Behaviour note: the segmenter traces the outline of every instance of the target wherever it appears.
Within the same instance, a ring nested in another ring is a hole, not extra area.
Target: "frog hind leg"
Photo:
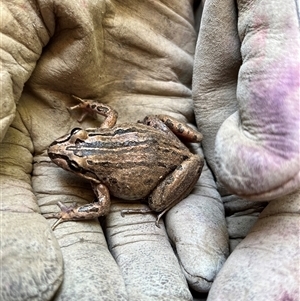
[[[138,213],[142,214],[146,214],[155,212],[159,212],[155,224],[159,228],[159,222],[161,218],[165,213],[182,200],[188,196],[194,187],[200,176],[203,166],[204,160],[197,155],[191,155],[191,157],[185,161],[180,165],[161,182],[153,191],[148,198],[148,204],[150,208],[146,209],[134,209],[122,210],[121,214],[124,216],[124,214]]]
[[[110,204],[110,196],[107,187],[103,185],[98,183],[96,184],[92,183],[92,187],[98,201],[81,206],[77,206],[75,202],[71,206],[67,206],[63,203],[59,201],[57,205],[60,207],[61,211],[57,213],[44,215],[45,218],[57,218],[58,220],[52,225],[51,229],[54,230],[58,224],[68,221],[84,220],[97,218],[105,215],[109,212]]]
[[[155,189],[149,197],[148,202],[151,209],[157,211],[155,212],[160,212],[157,217],[156,224],[157,224],[162,216],[169,210],[189,195],[192,190],[197,182],[200,176],[203,166],[204,162],[202,158],[197,155],[191,155],[191,157],[186,160],[180,165],[161,182]]]
[[[183,138],[185,141],[192,142],[201,142],[203,137],[201,133],[195,129],[194,129],[185,123],[183,123],[172,117],[167,115],[149,115],[151,116],[146,116],[143,121],[139,122],[144,124],[160,130],[164,132],[168,135],[173,137],[174,139],[174,136],[178,139],[177,137]]]

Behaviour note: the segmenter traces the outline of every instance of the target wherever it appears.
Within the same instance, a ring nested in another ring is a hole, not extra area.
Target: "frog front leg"
[[[204,162],[202,158],[197,155],[191,154],[191,156],[183,162],[159,184],[149,196],[148,199],[149,210],[142,209],[122,210],[122,215],[130,213],[140,213],[159,212],[155,223],[158,228],[159,226],[159,221],[162,216],[170,209],[190,194],[200,176],[203,166]]]
[[[58,220],[52,225],[51,229],[54,230],[58,224],[63,223],[61,222],[89,219],[94,219],[104,215],[108,214],[110,207],[110,196],[107,187],[100,183],[95,183],[91,182],[92,187],[95,194],[98,200],[95,202],[80,206],[75,205],[67,206],[63,203],[59,201],[57,205],[61,208],[61,212],[57,213],[44,215],[45,218],[57,218]]]
[[[80,102],[79,104],[69,108],[69,110],[81,109],[83,111],[79,119],[78,118],[78,122],[82,122],[87,115],[92,115],[95,119],[97,114],[104,116],[105,118],[100,127],[101,128],[112,128],[116,123],[118,117],[118,113],[111,107],[109,105],[98,102],[93,100],[87,99],[82,99],[74,95],[72,95],[72,97]]]

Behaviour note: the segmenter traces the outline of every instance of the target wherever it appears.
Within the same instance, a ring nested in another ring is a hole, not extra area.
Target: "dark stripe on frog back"
[[[133,141],[121,143],[119,142],[111,142],[103,143],[105,142],[89,143],[83,143],[82,146],[77,145],[75,146],[70,146],[65,149],[72,152],[75,156],[82,157],[86,158],[87,162],[89,160],[95,164],[101,164],[101,162],[111,162],[110,158],[116,158],[112,161],[114,161],[126,158],[132,162],[136,162],[138,161],[136,157],[133,157],[138,154],[142,154],[142,156],[154,161],[156,158],[161,157],[163,161],[166,156],[172,156],[176,157],[181,160],[185,160],[187,158],[188,152],[183,152],[173,145],[171,145],[164,143],[159,143],[155,140],[148,140],[142,141]]]
[[[142,149],[147,153],[149,149],[164,148],[164,153],[172,152],[173,148],[174,153],[183,151],[190,152],[179,140],[174,140],[160,132],[155,131],[155,134],[147,129],[147,131],[138,131],[134,128],[129,128],[125,129],[119,129],[111,133],[107,130],[110,134],[104,135],[101,133],[89,133],[89,138],[84,141],[78,140],[74,146],[71,145],[65,148],[80,157],[84,157],[109,154],[113,152],[117,152],[121,155],[125,153],[137,153],[134,149]]]
[[[106,161],[107,162],[103,161],[96,163],[93,161],[87,160],[87,163],[91,166],[96,165],[94,166],[99,165],[104,168],[124,169],[130,168],[128,169],[130,169],[134,167],[142,166],[146,166],[146,165],[144,161],[136,162],[137,161],[129,162],[124,162],[117,164]],[[171,170],[175,170],[177,167],[177,165],[171,164],[168,165],[163,162],[157,160],[155,165],[151,164],[151,166],[149,165],[150,168],[156,167],[156,166],[165,168]]]
[[[164,132],[143,124],[135,124],[134,126],[131,124],[122,124],[122,126],[117,126],[111,129],[100,129],[87,130],[89,138],[82,143],[86,144],[89,148],[92,148],[94,143],[95,148],[104,148],[111,149],[121,147],[125,147],[138,146],[145,143],[151,144],[156,143],[171,145],[176,148],[181,149],[187,149],[183,143],[178,139],[174,139],[168,135],[167,136]],[[98,136],[103,140],[99,141]]]
[[[138,129],[138,131],[136,127],[129,127],[125,129],[122,127],[123,128],[103,129],[95,130],[91,131],[91,132],[87,130],[87,131],[91,137],[100,135],[102,136],[113,137],[117,135],[123,135],[129,133],[139,132],[144,133],[148,132],[148,127],[144,130]]]
[[[190,151],[185,152],[167,143],[159,143],[154,139],[148,139],[143,141],[132,141],[131,145],[127,143],[110,143],[112,142],[105,143],[101,142],[101,147],[95,147],[94,143],[90,145],[86,143],[78,149],[77,146],[72,150],[73,154],[79,157],[84,157],[86,164],[85,168],[92,170],[95,172],[102,170],[103,172],[107,169],[130,169],[138,166],[142,166],[151,168],[160,167],[170,170],[174,170],[178,164],[187,159]],[[68,146],[68,150],[72,149]]]
[[[89,136],[94,142],[93,138],[97,139],[97,136],[100,136],[109,141],[115,140],[118,141],[123,139],[127,136],[136,135],[141,139],[148,139],[154,141],[150,138],[157,135],[161,137],[160,141],[166,140],[166,144],[172,144],[173,146],[177,145],[178,149],[182,149],[186,147],[180,140],[176,135],[172,136],[167,135],[165,132],[152,127],[147,125],[138,123],[133,126],[132,124],[123,124],[119,127],[117,126],[111,129],[101,129],[89,131],[87,130]],[[133,142],[138,139],[132,139]],[[154,139],[156,138],[151,138]]]
[[[131,140],[122,142],[118,141],[110,141],[112,140],[104,141],[91,141],[90,143],[86,141],[81,141],[79,140],[77,145],[75,146],[70,146],[66,147],[67,150],[71,150],[74,151],[77,149],[92,149],[99,150],[106,149],[110,151],[113,149],[123,148],[130,147],[134,147],[139,146],[145,144],[154,144],[159,143],[154,139],[146,139],[148,140],[140,141],[133,141]]]
[[[99,135],[103,136],[112,137],[119,135],[122,135],[130,133],[134,133],[149,134],[149,132],[163,133],[164,135],[164,132],[158,130],[152,127],[142,124],[134,124],[136,125],[128,124],[122,124],[122,126],[116,126],[110,129],[100,129],[102,128],[96,129],[97,130],[93,129],[91,131],[87,130],[88,133],[90,137]]]

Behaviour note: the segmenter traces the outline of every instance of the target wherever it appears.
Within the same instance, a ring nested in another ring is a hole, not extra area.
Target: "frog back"
[[[170,173],[174,170],[185,160],[189,157],[190,153],[188,149],[175,137],[173,138],[158,130],[142,124],[123,124],[119,127],[117,126],[112,129],[99,129],[89,133],[89,138],[84,141],[81,145],[77,145],[79,154],[85,158],[85,165],[83,168],[92,172],[96,175],[100,182],[107,186],[111,194],[117,197],[130,200],[140,199],[148,196],[157,185],[161,181]]]

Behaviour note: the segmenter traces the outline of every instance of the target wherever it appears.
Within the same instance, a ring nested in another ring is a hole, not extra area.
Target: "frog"
[[[96,197],[94,202],[84,205],[73,204],[67,207],[61,200],[57,203],[61,212],[46,215],[45,218],[54,218],[58,220],[52,225],[53,230],[62,222],[97,218],[109,214],[111,196],[129,201],[136,200],[145,201],[148,205],[148,209],[127,209],[121,211],[122,216],[132,213],[157,213],[155,224],[159,228],[159,221],[166,212],[190,194],[199,178],[204,164],[204,159],[200,156],[191,152],[185,143],[190,142],[200,143],[202,139],[202,134],[190,126],[168,115],[148,115],[141,121],[116,125],[118,114],[111,106],[92,99],[84,99],[74,96],[80,103],[68,109],[72,110],[79,109],[83,112],[78,121],[81,122],[87,114],[93,115],[98,114],[104,116],[104,120],[99,127],[83,129],[79,127],[74,128],[67,134],[57,139],[50,144],[47,151],[51,161],[64,170],[71,172],[89,181]]]

